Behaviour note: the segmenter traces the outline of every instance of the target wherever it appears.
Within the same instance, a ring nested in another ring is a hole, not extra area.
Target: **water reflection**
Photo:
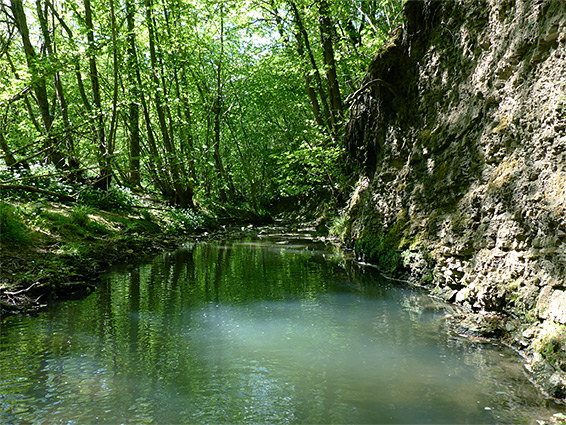
[[[441,324],[447,307],[419,293],[387,284],[370,273],[361,271],[321,247],[299,243],[276,244],[259,240],[196,245],[156,258],[151,264],[116,271],[106,277],[101,289],[85,300],[65,303],[37,318],[11,318],[2,329],[0,352],[0,421],[11,423],[303,423],[530,423],[558,412],[558,407],[546,403],[533,389],[513,353],[490,345],[478,345],[446,333]]]

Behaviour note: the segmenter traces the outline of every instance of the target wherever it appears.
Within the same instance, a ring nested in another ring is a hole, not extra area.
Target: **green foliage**
[[[66,256],[75,257],[79,258],[84,259],[88,258],[88,254],[90,249],[81,241],[76,241],[68,240],[62,244],[58,251],[59,254]],[[73,272],[67,271],[68,274]]]
[[[347,230],[350,223],[348,217],[342,213],[332,219],[329,230],[329,236],[335,236],[341,239],[347,234]]]
[[[320,144],[314,146],[304,141],[297,149],[285,152],[274,156],[280,168],[280,173],[277,180],[277,184],[280,196],[296,196],[307,195],[320,190],[325,190],[331,192],[337,188],[343,181],[342,168],[339,161],[343,156],[343,150],[341,146],[328,147]]]
[[[109,211],[131,211],[136,202],[135,203],[135,198],[130,189],[120,186],[113,186],[109,189],[105,191],[89,186],[79,192],[78,202],[83,205]]]
[[[423,277],[422,280],[425,284],[433,283],[435,279],[434,274],[431,272]]]
[[[298,14],[291,13],[291,2],[280,0],[264,3],[244,2],[193,1],[127,2],[111,9],[105,2],[91,2],[94,40],[88,41],[85,3],[73,0],[43,10],[44,32],[35,3],[23,2],[24,17],[31,32],[35,55],[21,48],[23,35],[18,33],[19,26],[0,22],[0,32],[11,34],[0,57],[0,72],[7,75],[0,82],[0,100],[8,106],[0,121],[3,137],[14,158],[5,161],[30,163],[30,171],[0,169],[0,181],[27,185],[65,195],[78,195],[80,204],[113,211],[131,211],[132,197],[125,188],[111,186],[107,192],[84,186],[94,181],[105,188],[105,176],[136,187],[146,187],[182,207],[190,207],[193,193],[197,203],[218,202],[249,205],[261,217],[261,210],[281,196],[307,196],[316,191],[336,192],[344,182],[340,165],[343,150],[336,141],[347,112],[343,105],[329,107],[330,95],[329,68],[333,69],[342,104],[348,95],[357,89],[371,59],[400,21],[402,0],[382,0],[375,2],[327,1],[327,7],[300,0],[294,1]],[[321,17],[330,22],[335,68],[327,62],[328,49],[321,40]],[[27,191],[1,191],[0,196],[33,202],[47,197]],[[299,49],[295,39],[300,21],[303,49]],[[97,106],[94,80],[100,84]],[[44,96],[35,92],[43,86]],[[33,165],[32,161],[54,165]],[[137,113],[129,109],[138,104]],[[133,31],[126,30],[133,21]]]
[[[191,209],[185,209],[171,208],[164,212],[161,218],[163,222],[163,230],[165,233],[173,235],[193,232],[204,227],[205,223],[204,217]]]
[[[29,186],[34,188],[41,189],[64,195],[72,195],[77,190],[62,173],[50,165],[38,164],[30,164],[30,169],[20,168],[9,168],[5,166],[0,166],[0,182]],[[4,199],[13,199],[19,201],[35,202],[43,199],[54,200],[58,198],[42,194],[22,190],[6,189],[1,189],[0,193]]]
[[[95,235],[106,234],[111,233],[113,229],[105,226],[89,217],[89,214],[93,213],[92,208],[82,205],[76,205],[72,208],[52,210],[39,207],[35,208],[31,215],[35,217],[35,221],[38,225],[55,233],[71,238],[74,236],[85,237],[91,237]]]
[[[78,226],[85,226],[90,222],[88,215],[92,209],[86,206],[80,205],[79,206],[75,206],[71,212],[70,221]]]
[[[123,229],[121,232],[125,234],[131,234],[135,236],[139,234],[156,234],[160,232],[160,226],[155,222],[153,217],[148,212],[144,210],[141,215],[142,217],[141,219],[137,219],[129,217],[120,217],[115,219]]]
[[[357,239],[354,244],[354,250],[365,261],[376,264],[385,271],[391,273],[400,269],[402,265],[402,259],[401,254],[393,240],[387,237],[383,238],[376,237],[376,238],[367,237],[362,239]]]
[[[392,273],[403,269],[404,265],[402,249],[405,242],[404,235],[404,230],[407,224],[404,215],[400,214],[395,225],[385,231],[380,228],[374,235],[368,232],[363,235],[354,242],[354,248],[357,254],[362,257],[365,261],[376,264],[387,272]]]
[[[24,221],[24,215],[22,210],[14,206],[0,200],[0,238],[3,243],[22,244],[27,244],[31,238],[30,232]]]

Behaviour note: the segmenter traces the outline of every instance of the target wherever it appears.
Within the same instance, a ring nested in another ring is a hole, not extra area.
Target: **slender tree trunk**
[[[276,4],[274,0],[269,0],[269,4],[271,8],[276,25],[277,26],[280,37],[283,41],[283,44],[287,47],[289,43],[289,39],[285,31],[283,18],[279,15],[279,12]]]
[[[157,147],[148,104],[143,90],[139,90],[139,97],[142,108],[147,136],[150,158],[147,164],[151,174],[153,175],[154,185],[159,188],[164,197],[168,199],[174,198],[174,192],[169,183],[161,156]],[[137,65],[136,64],[135,70],[138,87],[141,88],[142,84],[141,74]]]
[[[224,166],[220,152],[221,132],[221,121],[223,109],[222,107],[223,101],[223,84],[222,80],[224,53],[224,10],[222,2],[220,8],[220,49],[218,62],[216,72],[216,97],[213,102],[212,111],[214,114],[214,134],[213,155],[215,166],[220,181],[219,192],[221,202],[228,202],[228,197],[225,187],[227,186],[230,194],[233,199],[235,192],[233,186]]]
[[[34,113],[33,108],[30,101],[29,102],[28,93],[26,92],[23,96],[24,105],[29,115],[30,120],[38,133],[43,133],[44,129],[37,120]],[[20,78],[19,74],[11,58],[8,49],[4,53],[7,61],[15,77],[18,79]]]
[[[175,74],[176,93],[182,104],[182,115],[184,118],[184,124],[181,128],[181,132],[180,136],[181,140],[181,149],[187,160],[189,182],[193,191],[195,186],[197,177],[196,174],[194,152],[193,121],[189,100],[186,95],[181,92],[179,80],[177,74]]]
[[[193,157],[194,153],[193,145],[192,120],[191,109],[186,94],[182,92],[179,76],[179,72],[183,73],[183,68],[179,71],[178,67],[174,63],[173,71],[175,95],[178,100],[177,105],[177,116],[181,123],[178,127],[178,135],[183,161],[186,165],[186,169],[184,173],[185,185],[188,191],[194,194],[194,187],[196,180],[195,162]],[[176,12],[174,17],[175,21],[175,28],[180,28],[180,16],[179,12],[181,5],[177,3],[173,9]],[[167,30],[169,39],[173,40],[173,36],[166,5],[164,8],[166,19]]]
[[[319,18],[321,39],[323,50],[323,57],[325,68],[325,73],[329,96],[330,110],[334,127],[342,120],[343,108],[337,75],[335,57],[333,43],[333,35],[334,29],[331,21],[328,3],[326,0],[319,0]]]
[[[252,165],[250,161],[244,157],[243,153],[238,142],[237,137],[232,127],[231,123],[227,119],[227,124],[231,134],[234,141],[235,146],[240,158],[241,164],[250,187],[250,196],[253,208],[256,213],[259,213],[258,207],[257,196],[257,184],[255,180],[251,169]],[[247,135],[244,128],[240,118],[240,125],[242,132],[244,136],[244,140],[247,140]]]
[[[144,119],[146,132],[147,136],[149,159],[147,163],[148,168],[153,179],[154,186],[158,188],[164,197],[169,199],[174,198],[174,191],[171,187],[168,180],[160,153],[157,147],[148,104],[143,89],[144,86],[142,80],[140,69],[138,62],[135,45],[135,38],[132,38],[132,50],[133,54],[130,58],[133,62],[133,67],[130,68],[135,75],[135,81],[134,85],[140,101]],[[131,12],[133,15],[135,11],[132,5]],[[141,142],[139,146],[141,149]]]
[[[221,129],[221,115],[222,109],[220,105],[219,106],[220,99],[216,98],[213,105],[214,121],[214,130],[213,157],[220,184],[219,188],[220,200],[223,202],[227,202],[228,198],[225,188],[225,184],[227,184],[227,178],[220,153]]]
[[[139,186],[141,181],[140,172],[140,157],[141,153],[140,144],[139,117],[139,107],[138,103],[139,95],[139,90],[137,86],[137,81],[135,68],[137,67],[136,42],[135,39],[135,9],[132,0],[126,0],[125,4],[126,8],[127,30],[127,42],[128,46],[127,51],[128,57],[127,61],[128,65],[129,79],[128,77],[130,100],[128,110],[128,126],[130,131],[129,150],[129,159],[128,176],[130,184],[134,186]]]
[[[58,168],[64,168],[65,156],[60,152],[57,140],[52,137],[53,125],[53,118],[51,114],[45,79],[42,72],[39,68],[37,62],[37,56],[30,39],[29,30],[25,13],[23,7],[22,0],[10,0],[12,10],[17,28],[21,36],[28,69],[33,78],[32,84],[33,90],[40,112],[44,131],[46,135],[45,150],[50,161]]]
[[[148,38],[150,50],[151,74],[152,81],[156,89],[154,95],[156,111],[163,141],[163,145],[167,154],[168,165],[175,194],[173,201],[182,208],[186,208],[192,206],[193,200],[193,195],[192,190],[181,181],[181,172],[179,168],[176,150],[170,135],[166,120],[165,110],[162,98],[159,91],[160,83],[158,73],[159,66],[156,51],[156,36],[152,12],[152,0],[145,0],[146,8],[146,21],[148,28]]]
[[[319,126],[324,127],[325,125],[325,121],[322,116],[320,106],[314,86],[312,80],[310,72],[304,72],[305,85],[308,96],[315,121]],[[297,51],[301,58],[305,59],[305,52],[304,45],[301,32],[297,30],[295,32],[295,36],[297,44]]]
[[[4,134],[5,134],[5,126],[0,123],[0,149],[3,154],[1,158],[5,161],[6,165],[10,168],[17,167],[18,163],[22,168],[29,170],[30,169],[29,165],[26,160],[17,161],[9,146],[6,141]]]
[[[145,0],[146,6],[146,21],[148,28],[148,33],[150,53],[151,71],[151,78],[155,88],[154,98],[155,100],[155,106],[164,146],[169,153],[174,153],[167,126],[162,99],[160,92],[161,87],[158,74],[158,67],[155,40],[155,30],[152,17],[152,0]]]
[[[95,119],[96,135],[98,144],[99,156],[99,175],[96,187],[103,190],[107,190],[110,186],[112,176],[111,167],[111,160],[106,138],[102,109],[102,102],[101,98],[99,77],[95,54],[96,46],[94,39],[94,28],[93,24],[91,4],[90,0],[83,0],[85,11],[85,21],[87,28],[87,39],[89,47],[89,64],[91,85],[92,89],[93,111],[96,114]]]
[[[68,112],[68,105],[66,99],[59,71],[54,71],[54,85],[61,113],[64,131],[64,141],[68,157],[68,164],[73,176],[77,179],[79,172],[80,164],[75,152],[74,142],[71,127],[72,127]],[[36,0],[36,8],[43,37],[45,49],[50,57],[55,57],[55,47],[50,34],[47,22],[47,10],[42,10],[41,0]]]
[[[80,58],[78,54],[75,54],[72,61],[74,66],[77,85],[81,99],[86,110],[89,114],[89,117],[92,113],[92,107],[88,99],[82,78],[81,70],[80,65]],[[71,47],[74,52],[78,51],[73,33],[69,26],[67,24],[62,18],[57,11],[50,0],[45,0],[47,4],[51,10],[53,14],[57,19],[67,34]],[[96,134],[95,129],[92,133]]]
[[[331,126],[331,115],[326,94],[323,87],[322,80],[310,43],[307,32],[304,26],[303,20],[296,4],[292,0],[288,3],[291,7],[293,13],[295,25],[303,43],[303,50],[306,57],[311,65],[311,70],[305,69],[305,73],[308,74],[312,71],[315,81],[318,94],[320,98],[320,102],[322,105],[324,119],[326,126]],[[312,92],[309,96],[309,99],[312,95]],[[310,82],[307,83],[312,87]]]
[[[119,73],[119,67],[117,39],[116,20],[114,4],[114,0],[109,0],[109,5],[111,21],[112,47],[113,69],[113,86],[112,109],[112,114],[109,135],[107,143],[107,154],[110,161],[114,154],[117,126],[117,121],[118,111],[117,107],[118,99]]]

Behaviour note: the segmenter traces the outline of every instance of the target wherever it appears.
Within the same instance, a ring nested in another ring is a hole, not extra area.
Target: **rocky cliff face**
[[[472,311],[505,314],[501,333],[527,354],[534,373],[546,390],[557,398],[566,398],[566,142],[566,2],[559,0],[457,0],[444,2],[407,1],[405,8],[406,24],[375,59],[360,90],[350,97],[351,108],[346,141],[350,157],[360,165],[362,175],[346,210],[345,240],[353,244],[359,257],[393,271],[404,270],[416,282],[426,285],[434,294],[466,306]]]

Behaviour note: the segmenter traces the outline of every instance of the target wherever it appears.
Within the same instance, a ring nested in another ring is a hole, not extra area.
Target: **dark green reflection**
[[[12,318],[3,325],[0,349],[0,421],[8,423],[421,423],[526,423],[557,413],[556,406],[548,406],[526,379],[518,360],[512,353],[490,345],[476,345],[445,333],[441,326],[446,307],[419,293],[386,284],[370,273],[363,273],[334,254],[312,245],[291,243],[283,245],[256,240],[250,241],[198,244],[159,257],[145,266],[118,270],[106,276],[100,289],[86,300],[64,303],[37,318]]]

